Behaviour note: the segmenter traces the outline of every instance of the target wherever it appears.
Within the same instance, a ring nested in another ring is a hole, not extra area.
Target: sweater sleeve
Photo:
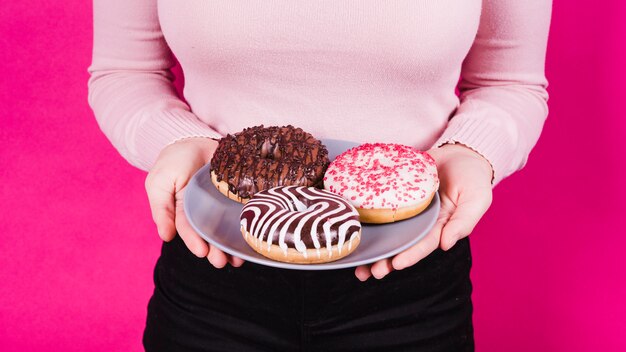
[[[91,76],[88,82],[89,95],[88,100],[101,129],[121,155],[129,162],[140,169],[147,170],[153,165],[159,153],[165,146],[183,138],[197,136],[219,138],[220,134],[197,118],[177,95],[172,83],[173,77],[170,71],[175,62],[161,31],[157,11],[157,0],[140,0],[136,1],[116,0],[94,0],[94,42],[92,63],[88,70]]]
[[[547,83],[544,72],[546,48],[551,14],[551,0],[484,0],[479,29],[472,47],[463,64],[461,81],[459,85],[461,103],[441,137],[435,142],[435,147],[448,143],[461,143],[471,148],[486,158],[492,165],[494,172],[492,183],[494,187],[503,179],[525,166],[528,156],[538,139],[548,113],[547,103],[548,95],[546,91]]]

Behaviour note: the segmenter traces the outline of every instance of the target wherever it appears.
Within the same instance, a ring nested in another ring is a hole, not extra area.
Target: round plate
[[[225,252],[251,262],[279,268],[306,270],[322,270],[346,268],[372,263],[392,256],[408,248],[423,238],[434,225],[438,216],[440,207],[439,195],[436,194],[428,208],[415,217],[398,222],[379,225],[363,224],[361,241],[356,250],[349,255],[337,261],[320,264],[298,264],[278,262],[263,256],[252,249],[245,241],[240,231],[240,213],[243,205],[228,198],[221,194],[211,182],[210,165],[206,164],[194,175],[187,186],[184,199],[184,209],[189,221],[198,234],[208,242]],[[329,150],[329,159],[334,160],[336,156],[348,149],[358,145],[357,143],[337,140],[322,140]]]

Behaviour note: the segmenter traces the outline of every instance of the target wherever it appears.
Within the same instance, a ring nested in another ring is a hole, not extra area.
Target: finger
[[[381,279],[383,278],[392,271],[394,270],[392,263],[392,259],[383,259],[373,264],[370,270],[373,276],[377,279]]]
[[[245,261],[242,259],[238,257],[230,255],[228,255],[227,258],[228,258],[228,262],[231,266],[235,267],[239,267],[242,266]]]
[[[146,179],[146,183],[145,184],[153,220],[156,225],[158,233],[161,239],[167,242],[173,239],[176,233],[175,220],[175,210],[174,189],[174,185],[168,185],[164,179],[149,175]]]
[[[447,220],[447,216],[440,216],[435,225],[427,235],[415,245],[395,256],[392,261],[393,268],[400,270],[413,265],[427,256],[435,250],[439,246],[441,234],[444,225]]]
[[[458,240],[467,236],[471,233],[491,204],[491,198],[490,193],[475,196],[468,200],[459,202],[450,219],[445,225],[442,231],[440,246],[443,250],[448,250],[454,246]]]
[[[358,266],[355,270],[355,276],[361,281],[366,281],[372,275],[370,269],[370,265],[360,265],[362,266]]]
[[[209,261],[214,267],[218,268],[222,268],[228,263],[228,259],[226,254],[218,248],[215,246],[210,246],[209,252],[207,256],[207,257]]]
[[[176,214],[175,223],[178,233],[183,240],[188,249],[198,257],[206,257],[209,253],[209,246],[195,231],[189,223],[184,212],[182,196],[179,196],[176,202]],[[178,194],[183,194],[184,189],[177,193]]]

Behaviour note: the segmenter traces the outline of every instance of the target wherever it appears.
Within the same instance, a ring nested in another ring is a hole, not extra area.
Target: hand
[[[364,281],[373,275],[376,279],[381,279],[394,270],[401,270],[417,263],[439,247],[446,251],[454,246],[457,241],[469,235],[492,203],[492,168],[489,162],[476,152],[461,144],[446,144],[441,147],[432,149],[428,152],[436,161],[440,183],[439,193],[441,201],[441,209],[436,223],[431,231],[415,245],[391,258],[381,260],[371,265],[365,265],[357,267],[355,274],[359,280]]]
[[[207,257],[210,263],[217,268],[222,268],[228,263],[235,267],[243,265],[244,260],[226,254],[216,247],[208,244],[196,233],[189,223],[184,213],[183,204],[183,196],[186,185],[195,172],[209,161],[217,147],[217,142],[208,138],[187,138],[176,142],[164,148],[147,176],[145,184],[153,219],[160,237],[167,242],[173,239],[177,232],[190,251],[199,257]]]

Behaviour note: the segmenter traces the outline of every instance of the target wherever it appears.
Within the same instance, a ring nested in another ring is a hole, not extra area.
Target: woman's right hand
[[[208,138],[198,137],[193,137],[180,140],[164,148],[161,152],[146,179],[145,185],[151,209],[153,219],[160,237],[167,242],[173,239],[177,233],[183,240],[189,250],[198,257],[207,257],[210,263],[217,268],[222,268],[228,263],[235,267],[241,266],[244,262],[241,258],[231,256],[204,241],[193,229],[186,218],[183,208],[183,199],[185,187],[195,172],[209,161],[217,147],[218,142]]]

